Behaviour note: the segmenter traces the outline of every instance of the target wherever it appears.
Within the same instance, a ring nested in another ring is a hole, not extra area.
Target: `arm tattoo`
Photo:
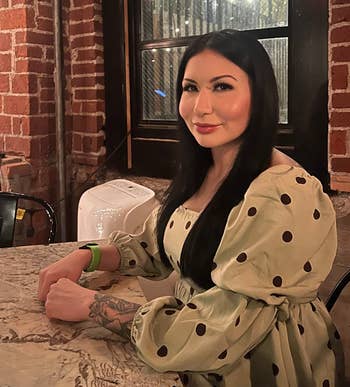
[[[132,320],[136,312],[140,305],[122,299],[101,294],[96,294],[94,302],[90,306],[90,310],[89,317],[96,321],[100,325],[120,335],[129,339],[130,337],[130,328]]]

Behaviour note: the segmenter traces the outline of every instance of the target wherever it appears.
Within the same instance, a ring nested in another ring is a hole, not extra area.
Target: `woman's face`
[[[208,148],[213,148],[228,144],[237,144],[237,140],[245,130],[249,123],[251,106],[251,95],[249,77],[242,69],[223,56],[211,50],[205,50],[190,59],[187,64],[182,82],[183,90],[179,106],[179,111],[187,126],[198,143],[202,146]]]

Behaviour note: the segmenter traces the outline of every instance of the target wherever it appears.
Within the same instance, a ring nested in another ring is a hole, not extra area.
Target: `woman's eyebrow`
[[[211,83],[216,81],[222,78],[224,78],[228,77],[234,79],[235,81],[239,81],[233,76],[228,74],[224,74],[224,75],[217,76],[211,79],[210,80]],[[198,83],[195,80],[188,78],[184,78],[183,81],[189,81],[187,82]]]

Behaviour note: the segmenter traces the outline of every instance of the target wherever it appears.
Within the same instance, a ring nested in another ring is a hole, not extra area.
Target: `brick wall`
[[[54,203],[57,199],[58,174],[56,164],[54,69],[53,9],[51,0],[0,0],[0,150],[8,154],[20,156],[31,165],[31,177],[29,193],[28,184],[21,186],[17,184],[16,190],[37,195]],[[72,186],[80,183],[103,159],[105,154],[103,125],[104,117],[103,55],[102,32],[101,0],[64,0],[62,13],[63,19],[64,48],[66,148],[67,178]],[[11,174],[11,165],[2,172]],[[11,191],[15,187],[6,187]]]
[[[331,174],[331,187],[336,190],[345,191],[350,192],[350,0],[330,0],[329,7],[329,115],[330,119],[329,130],[329,166]]]

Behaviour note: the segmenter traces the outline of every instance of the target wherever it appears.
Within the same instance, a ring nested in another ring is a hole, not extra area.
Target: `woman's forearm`
[[[140,305],[115,297],[96,293],[93,302],[90,306],[90,310],[89,317],[95,321],[100,325],[127,338],[130,338],[130,329],[131,323],[136,312]]]

